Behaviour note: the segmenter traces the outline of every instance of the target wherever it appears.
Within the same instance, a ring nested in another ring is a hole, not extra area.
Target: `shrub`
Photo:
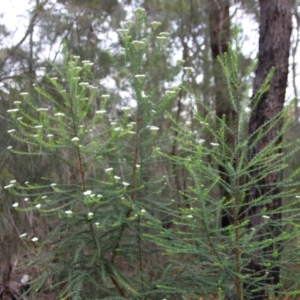
[[[276,154],[274,150],[291,146],[286,143],[269,145],[256,157],[249,159],[250,137],[245,133],[248,117],[245,109],[249,104],[240,89],[244,84],[237,75],[238,51],[230,49],[221,61],[228,86],[228,92],[237,116],[234,133],[235,149],[230,149],[226,143],[226,119],[219,120],[220,127],[215,132],[210,124],[215,117],[211,110],[204,118],[197,112],[195,103],[203,103],[188,91],[188,74],[193,70],[178,63],[167,81],[171,82],[174,74],[183,74],[183,80],[165,91],[165,95],[159,98],[147,82],[167,39],[167,32],[158,33],[159,22],[152,22],[152,30],[148,29],[143,9],[135,10],[135,21],[127,23],[128,28],[117,30],[125,53],[110,54],[120,66],[120,74],[126,74],[127,91],[135,102],[120,101],[120,94],[114,94],[96,86],[91,62],[81,60],[64,49],[62,65],[52,65],[57,77],[46,77],[55,93],[36,85],[34,90],[44,102],[43,107],[37,107],[31,94],[24,92],[22,98],[10,112],[15,126],[8,131],[16,140],[27,145],[27,151],[11,148],[12,153],[32,158],[36,156],[60,162],[57,168],[35,183],[17,184],[13,182],[7,186],[11,193],[26,198],[26,202],[13,204],[20,213],[30,211],[43,220],[45,232],[36,231],[38,236],[21,236],[25,243],[36,243],[38,257],[30,262],[40,267],[40,277],[32,283],[35,290],[50,282],[49,289],[60,299],[181,299],[197,299],[218,294],[220,299],[247,299],[247,284],[251,281],[251,288],[258,289],[269,271],[280,265],[282,277],[292,285],[286,293],[297,294],[298,274],[284,271],[299,260],[297,246],[298,233],[297,194],[293,177],[298,174],[299,169],[276,185],[285,188],[275,197],[285,197],[286,205],[270,212],[264,209],[256,217],[266,220],[257,228],[248,228],[248,220],[242,218],[244,211],[257,205],[266,206],[274,197],[270,194],[247,202],[249,189],[270,173],[282,172],[286,168],[285,159],[299,149],[297,140],[293,152]],[[191,131],[189,124],[182,124],[175,120],[170,111],[172,99],[186,96],[193,110],[197,131]],[[252,258],[258,258],[265,267],[263,274],[251,274],[246,269]],[[217,199],[215,191],[221,184],[231,196],[231,200]],[[170,181],[179,180],[177,170],[185,174],[186,187],[180,189]],[[233,223],[225,228],[220,228],[220,217],[225,210]],[[232,183],[223,182],[218,170],[220,164],[229,176]],[[287,115],[287,108],[268,122],[270,126]],[[213,140],[208,146],[203,139],[203,132],[209,130]],[[262,138],[268,129],[264,127],[256,134],[256,139]],[[281,232],[275,239],[269,233],[275,228]],[[269,284],[270,295],[281,288]],[[171,127],[160,126],[166,118],[172,123]],[[257,96],[266,90],[270,74]],[[175,143],[179,146],[177,154],[169,151]],[[281,213],[282,219],[273,219],[272,215]],[[155,49],[151,53],[150,40],[156,44]]]

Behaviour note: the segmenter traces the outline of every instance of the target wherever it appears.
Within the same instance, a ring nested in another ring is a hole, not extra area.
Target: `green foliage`
[[[81,60],[64,49],[61,66],[52,65],[58,77],[46,77],[56,96],[36,85],[34,90],[44,101],[44,107],[37,107],[29,93],[22,93],[23,100],[15,103],[16,107],[10,111],[14,126],[8,131],[14,139],[27,145],[20,150],[11,147],[11,152],[17,155],[51,158],[60,162],[60,168],[53,174],[44,174],[43,184],[18,184],[13,182],[7,187],[12,194],[29,200],[16,207],[20,214],[32,212],[40,217],[48,226],[47,236],[29,237],[22,236],[23,241],[37,244],[37,258],[30,263],[40,268],[40,278],[32,283],[37,290],[51,279],[50,289],[58,299],[180,299],[195,299],[217,295],[222,299],[240,299],[245,285],[250,282],[259,289],[259,278],[246,271],[250,259],[260,258],[267,272],[276,266],[281,266],[282,282],[288,281],[290,285],[289,293],[294,295],[299,287],[298,272],[287,272],[290,265],[299,263],[297,243],[299,236],[296,187],[299,183],[292,181],[300,169],[271,188],[285,187],[278,193],[264,195],[248,202],[249,190],[270,174],[281,173],[286,167],[286,159],[294,152],[280,153],[280,149],[291,148],[291,144],[272,142],[253,158],[249,158],[249,149],[288,113],[288,108],[273,118],[253,137],[245,135],[247,99],[243,97],[244,84],[237,75],[238,51],[231,48],[221,61],[227,82],[229,96],[237,115],[234,133],[234,150],[226,144],[225,132],[228,130],[225,119],[219,120],[220,127],[215,132],[209,122],[214,116],[212,111],[204,118],[194,109],[194,122],[200,128],[194,133],[188,124],[179,124],[166,109],[176,96],[189,95],[192,108],[203,104],[191,94],[185,84],[191,69],[177,65],[173,72],[184,71],[183,81],[167,90],[164,96],[157,98],[155,92],[147,84],[167,37],[167,33],[159,33],[159,23],[152,23],[152,29],[147,27],[144,9],[135,10],[134,22],[125,24],[129,27],[118,31],[120,42],[125,49],[123,57],[116,62],[128,82],[128,91],[136,104],[121,102],[107,91],[90,83],[94,81],[91,62]],[[287,199],[286,205],[269,211],[263,209],[255,217],[264,221],[256,228],[248,228],[249,220],[243,218],[244,212],[256,206],[267,207],[276,196]],[[169,181],[175,179],[177,170],[185,172],[187,185],[184,189],[169,190]],[[214,191],[217,185],[222,185],[231,196],[231,200],[216,199]],[[233,223],[226,228],[220,228],[220,217],[224,210],[232,217]],[[168,117],[173,124],[173,128],[158,128],[158,119]],[[231,179],[230,184],[222,180],[218,170],[220,164]],[[149,41],[154,41],[157,49],[149,60],[147,49]],[[264,231],[266,227],[281,230],[275,239]],[[214,141],[207,145],[203,139],[204,131],[210,131]],[[169,153],[174,141],[179,145],[179,154]],[[274,245],[272,254],[263,252],[269,245]],[[267,82],[258,93],[257,100],[267,87]],[[284,218],[278,220],[272,217],[280,212]],[[296,140],[293,152],[300,148]],[[270,294],[278,287],[269,286]],[[169,196],[176,194],[176,201]]]
[[[125,52],[123,61],[119,65],[126,71],[130,94],[137,103],[136,107],[120,103],[106,91],[101,90],[89,83],[94,81],[92,73],[92,63],[88,61],[81,62],[79,57],[71,55],[64,48],[62,66],[53,65],[58,77],[47,77],[48,83],[57,92],[55,97],[40,86],[34,86],[35,91],[44,99],[45,106],[37,108],[29,93],[22,93],[23,100],[15,102],[16,108],[9,111],[15,126],[8,131],[12,137],[21,143],[25,143],[30,150],[22,151],[12,148],[11,152],[17,155],[51,157],[60,161],[62,173],[58,178],[45,173],[42,184],[10,185],[10,192],[28,198],[25,208],[17,208],[20,212],[31,211],[39,213],[41,218],[51,218],[51,224],[56,224],[41,244],[41,249],[52,248],[50,252],[43,252],[34,263],[40,266],[42,283],[48,277],[52,278],[54,290],[59,290],[57,297],[70,297],[74,299],[102,299],[118,295],[141,298],[143,294],[154,293],[150,287],[154,283],[144,274],[144,268],[154,267],[148,262],[143,262],[147,256],[152,261],[151,254],[157,252],[154,245],[146,249],[148,241],[143,239],[141,223],[145,221],[160,223],[150,212],[158,211],[162,201],[159,194],[164,187],[164,178],[156,176],[153,170],[160,159],[156,149],[164,139],[163,130],[154,125],[158,116],[162,115],[167,104],[179,91],[175,88],[160,99],[151,99],[151,91],[147,92],[143,87],[158,56],[158,51],[145,70],[144,56],[147,50],[147,32],[144,28],[144,10],[138,9],[135,14],[135,25],[128,29],[118,30]],[[149,35],[149,39],[157,39],[157,48],[160,52],[163,37],[153,31]],[[116,114],[110,110],[111,105],[115,100]],[[139,40],[133,40],[132,36],[139,37]],[[128,271],[134,274],[128,278]]]

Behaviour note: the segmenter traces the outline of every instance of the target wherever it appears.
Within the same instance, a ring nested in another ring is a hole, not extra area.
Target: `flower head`
[[[93,212],[89,212],[87,216],[88,220],[89,220],[93,219],[94,213]]]
[[[176,95],[176,91],[172,90],[167,90],[166,93],[168,96],[175,96]]]
[[[146,75],[142,74],[138,74],[136,75],[135,76],[135,77],[140,83],[145,79]]]
[[[160,31],[159,36],[167,37],[171,34],[168,32],[161,32]]]
[[[180,66],[184,64],[185,62],[185,60],[179,59],[178,59],[176,63],[179,67]]]
[[[94,113],[98,114],[102,114],[106,113],[106,110],[98,110]]]
[[[84,191],[83,194],[83,195],[87,196],[92,194],[92,191],[90,190],[86,190],[88,191]]]
[[[118,29],[116,30],[119,35],[123,38],[128,36],[129,32],[129,30],[127,29]]]
[[[191,67],[185,67],[183,68],[187,75],[189,75],[195,70]]]
[[[4,186],[4,189],[8,189],[14,186],[12,185],[14,184],[9,184],[9,185]]]
[[[159,127],[155,126],[149,126],[149,128],[151,131],[155,131],[159,130]]]
[[[163,45],[166,40],[166,37],[164,36],[158,36],[157,39],[162,47],[162,45]]]
[[[130,109],[132,108],[128,107],[125,106],[120,109],[123,111],[127,111],[132,110]]]
[[[16,108],[15,109],[11,109],[7,110],[8,113],[12,113],[17,112],[20,110]]]
[[[202,125],[209,126],[209,123],[202,121],[200,121],[201,126]]]
[[[134,22],[130,20],[128,21],[126,21],[125,24],[128,28],[131,28],[133,26]]]
[[[161,22],[156,21],[152,21],[154,22],[151,22],[151,25],[154,31],[161,25]]]
[[[136,17],[142,17],[144,15],[145,11],[145,9],[141,7],[139,7],[134,10]]]
[[[132,40],[132,44],[137,51],[145,46],[145,42],[143,41],[138,40],[134,40],[133,42]]]
[[[89,85],[89,83],[87,82],[80,82],[79,85],[83,87],[85,87]]]

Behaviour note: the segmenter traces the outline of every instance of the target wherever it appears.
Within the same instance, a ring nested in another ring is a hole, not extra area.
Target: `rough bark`
[[[289,0],[274,0],[272,1],[260,0],[260,13],[259,46],[258,65],[255,76],[253,90],[254,94],[258,91],[271,68],[275,66],[275,73],[270,82],[270,87],[261,97],[257,105],[252,104],[252,111],[249,126],[249,135],[253,134],[258,129],[283,109],[285,94],[287,83],[291,27],[291,9]],[[280,229],[278,225],[275,227],[264,225],[270,222],[264,222],[262,210],[266,209],[269,211],[275,210],[282,205],[282,198],[276,196],[280,193],[281,189],[273,186],[280,182],[282,173],[278,172],[269,174],[255,186],[250,188],[248,201],[249,201],[245,216],[249,221],[249,228],[255,228],[262,226],[255,237],[255,241],[259,241],[267,239],[275,239],[280,233]],[[248,266],[248,271],[254,276],[258,277],[266,275],[264,279],[259,279],[260,291],[252,292],[253,288],[259,288],[250,283],[245,287],[250,299],[257,300],[269,299],[266,290],[266,285],[275,285],[279,283],[280,268],[274,259],[273,267],[266,274],[266,269],[263,263],[263,259],[273,259],[272,256],[275,241],[272,246],[266,247],[259,254],[252,258]],[[266,145],[275,140],[277,145],[282,141],[282,137],[278,134],[283,124],[283,119],[275,125],[254,145],[250,149],[250,158],[252,158],[264,149]],[[273,200],[262,206],[251,206],[251,201],[266,194],[269,196],[275,196]],[[281,219],[281,214],[277,212],[269,214],[272,220],[277,221]],[[255,133],[249,144],[251,145],[255,137]],[[258,176],[255,172],[251,176]]]
[[[210,44],[213,61],[213,72],[215,84],[215,99],[217,120],[221,120],[225,115],[226,123],[228,129],[226,133],[226,144],[232,149],[234,145],[234,138],[230,129],[232,129],[234,125],[235,115],[236,115],[229,98],[226,85],[226,81],[223,74],[222,68],[217,58],[228,51],[228,45],[230,41],[230,18],[229,9],[230,7],[229,0],[209,0],[209,18]],[[232,213],[224,210],[222,213],[221,225],[223,228],[232,223]],[[230,186],[230,179],[223,165],[219,165],[219,172],[222,180]],[[224,185],[219,185],[220,193],[220,199],[225,199],[225,202],[230,200],[231,196],[224,187]]]

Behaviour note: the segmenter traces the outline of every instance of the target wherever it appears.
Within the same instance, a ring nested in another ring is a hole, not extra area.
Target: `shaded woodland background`
[[[47,85],[44,77],[45,71],[49,74],[54,71],[46,60],[59,64],[61,59],[62,40],[71,53],[80,56],[81,60],[89,60],[94,62],[93,71],[95,80],[94,84],[100,92],[107,91],[119,100],[109,104],[110,114],[116,116],[121,113],[119,105],[135,105],[127,91],[128,83],[116,68],[107,51],[108,46],[111,53],[118,55],[118,38],[115,31],[123,26],[124,22],[132,17],[134,9],[140,6],[145,8],[149,23],[153,21],[162,21],[161,31],[169,32],[168,42],[153,75],[147,84],[149,89],[156,89],[157,97],[164,92],[162,82],[169,77],[171,71],[167,66],[174,66],[177,59],[185,60],[185,65],[194,68],[189,81],[189,88],[203,103],[207,109],[198,104],[197,111],[205,117],[208,110],[214,112],[215,116],[220,117],[225,114],[229,122],[227,126],[233,126],[234,113],[228,99],[226,85],[216,58],[227,51],[228,43],[232,42],[234,27],[236,26],[241,47],[239,77],[245,77],[245,71],[252,63],[259,48],[245,49],[244,32],[248,24],[254,25],[252,39],[258,39],[259,5],[256,0],[225,0],[221,1],[205,0],[147,0],[143,1],[125,0],[71,0],[43,1],[31,1],[31,10],[23,13],[29,23],[23,38],[12,46],[7,47],[7,42],[13,34],[0,22],[0,149],[1,153],[0,166],[0,236],[3,250],[0,254],[1,260],[10,260],[12,255],[18,257],[21,261],[35,255],[35,244],[30,245],[25,251],[19,238],[21,232],[27,232],[31,237],[38,236],[41,240],[51,230],[52,224],[46,222],[31,212],[20,217],[12,206],[15,200],[4,188],[13,178],[20,182],[42,183],[45,173],[58,181],[71,182],[76,181],[76,172],[62,166],[56,161],[46,156],[35,160],[14,156],[7,150],[7,146],[18,147],[17,142],[13,140],[7,132],[12,125],[6,111],[14,107],[13,102],[21,99],[20,92],[31,90],[36,105],[43,106],[38,95],[32,89],[32,84],[39,83],[51,94],[55,97],[55,91]],[[298,48],[300,24],[300,9],[297,1],[292,1],[292,28],[288,89],[285,100],[296,99],[289,115],[292,121],[284,139],[293,140],[298,137],[299,127],[298,86]],[[179,201],[181,196],[179,191],[187,189],[188,180],[184,171],[171,165],[167,167],[158,164],[154,172],[166,176],[167,189],[163,191],[165,197]],[[197,131],[197,124],[193,124],[193,108],[188,106],[187,95],[182,91],[169,106],[169,111],[180,125],[191,124],[192,130]],[[175,141],[163,150],[172,155],[180,153],[180,146]],[[291,156],[288,173],[298,167],[298,158]],[[164,128],[171,127],[170,121],[161,117],[157,126]],[[216,199],[226,195],[226,191],[217,189],[214,191]],[[246,85],[241,90],[242,95],[252,96],[252,92]],[[207,145],[214,141],[208,131],[203,137]],[[218,129],[218,122],[214,119],[210,123]],[[225,216],[220,222],[225,226],[228,221]],[[99,172],[91,167],[90,173]],[[254,75],[248,80],[251,86]],[[29,272],[34,273],[39,271],[33,268]],[[174,78],[182,76],[179,72]]]

